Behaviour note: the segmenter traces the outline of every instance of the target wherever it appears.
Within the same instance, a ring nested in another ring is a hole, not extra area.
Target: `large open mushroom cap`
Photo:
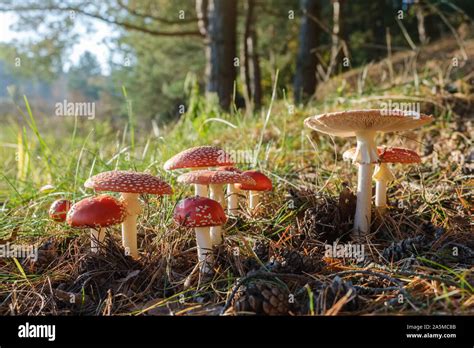
[[[432,116],[411,112],[406,112],[395,110],[391,111],[380,109],[368,109],[364,110],[345,111],[328,113],[309,117],[303,123],[308,127],[323,133],[336,136],[347,137],[355,137],[357,132],[374,131],[388,132],[403,131],[419,127],[429,123],[433,120]]]
[[[174,212],[174,218],[176,222],[182,226],[189,227],[210,227],[223,225],[227,219],[224,211],[221,205],[216,201],[209,198],[196,196],[197,197],[187,198],[180,201],[177,205]]]
[[[66,220],[71,227],[80,228],[84,228],[88,227],[93,228],[100,228],[122,223],[126,216],[126,207],[122,202],[110,196],[104,195],[86,198],[74,204],[68,212]]]
[[[261,191],[271,191],[273,187],[271,181],[267,176],[262,173],[258,171],[248,170],[250,171],[245,171],[241,174],[251,177],[254,181],[254,184],[249,183],[245,183],[237,184],[236,187],[242,190]]]
[[[92,188],[97,191],[105,191],[125,193],[144,193],[162,195],[172,194],[172,189],[170,185],[158,177],[145,173],[141,173],[130,171],[110,171],[106,172],[103,172],[88,179],[84,185],[87,188]]]
[[[377,147],[377,151],[379,158],[379,163],[402,163],[406,164],[413,163],[419,163],[421,160],[420,156],[414,151],[405,148],[395,147],[383,147]],[[351,148],[343,153],[343,160],[354,160],[356,152],[356,148]]]
[[[183,151],[170,158],[164,165],[164,170],[170,170],[186,168],[199,168],[208,167],[231,166],[235,165],[230,155],[218,147],[212,146],[200,146],[198,147],[194,147]]]
[[[197,170],[180,175],[177,180],[182,183],[191,184],[209,185],[214,184],[234,184],[239,183],[251,185],[255,185],[255,180],[251,177],[237,172],[222,170],[213,171],[209,170]]]

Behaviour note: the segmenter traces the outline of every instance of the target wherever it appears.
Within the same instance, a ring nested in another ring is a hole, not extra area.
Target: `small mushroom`
[[[271,191],[273,187],[272,188],[272,183],[270,179],[265,175],[258,171],[251,170],[245,171],[242,174],[251,178],[254,180],[255,184],[247,183],[242,183],[236,185],[238,189],[250,191],[249,194],[249,207],[251,211],[255,212],[260,202],[260,196],[262,192],[267,191]]]
[[[88,197],[74,204],[68,212],[66,220],[69,225],[74,228],[90,228],[91,236],[91,252],[97,252],[105,237],[105,233],[104,228],[123,222],[126,216],[126,206],[120,201],[111,196],[103,195],[95,197]]]
[[[354,232],[356,239],[364,235],[369,232],[371,219],[372,174],[373,170],[373,165],[379,161],[375,141],[375,137],[378,132],[389,132],[404,131],[422,126],[432,121],[432,117],[417,113],[406,112],[395,110],[391,111],[371,109],[366,110],[359,110],[328,113],[314,116],[307,118],[304,122],[307,127],[326,134],[343,137],[356,137],[357,141],[357,146],[353,161],[359,164],[358,175],[357,200],[356,214],[354,220]]]
[[[126,206],[127,210],[127,215],[122,225],[122,242],[127,254],[134,258],[138,258],[137,237],[137,217],[142,211],[139,200],[139,194],[145,194],[168,195],[173,193],[171,186],[158,177],[145,173],[141,173],[130,171],[110,171],[101,173],[88,179],[84,185],[87,188],[91,188],[97,191],[102,191],[117,192],[121,193],[122,199]]]
[[[201,273],[209,273],[210,269],[212,242],[208,231],[208,227],[219,226],[223,225],[226,221],[225,213],[221,205],[216,201],[208,198],[196,196],[197,197],[187,198],[178,202],[174,212],[174,219],[179,225],[190,228],[194,228],[196,237],[198,260],[200,264]]]
[[[63,199],[58,199],[51,204],[49,211],[49,215],[51,219],[57,222],[65,222],[67,214],[71,207],[71,203],[69,200]]]
[[[231,171],[217,170],[218,171],[202,170],[198,170],[183,174],[178,177],[178,182],[190,184],[208,185],[210,189],[210,198],[218,202],[222,206],[224,205],[225,199],[223,191],[223,186],[227,184],[232,184],[243,183],[252,185],[256,182],[250,177],[246,175]],[[218,245],[222,243],[222,226],[210,227],[210,234],[213,245]]]
[[[198,146],[183,151],[177,154],[164,163],[164,169],[167,170],[183,169],[188,168],[194,170],[202,170],[210,167],[231,166],[234,164],[230,155],[218,147],[212,146]],[[208,193],[207,186],[205,185],[195,184],[195,196],[207,197]]]
[[[375,205],[378,211],[383,214],[387,207],[387,199],[386,194],[387,188],[387,184],[395,179],[393,174],[388,165],[388,163],[397,163],[404,164],[419,163],[421,160],[419,155],[414,151],[405,148],[395,147],[378,147],[377,150],[379,158],[379,162],[376,166],[374,171],[373,178],[376,182],[376,188]],[[344,160],[352,160],[356,151],[355,147],[344,152],[343,157]]]

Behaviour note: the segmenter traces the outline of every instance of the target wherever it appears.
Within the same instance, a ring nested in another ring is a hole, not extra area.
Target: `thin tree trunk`
[[[417,19],[417,24],[419,40],[421,44],[425,44],[427,41],[426,31],[425,26],[425,17],[423,11],[423,9],[420,3],[420,0],[416,0],[414,1],[415,5],[415,11]]]
[[[208,42],[206,52],[207,66],[206,64],[207,91],[213,93],[217,93],[221,107],[228,109],[231,105],[233,93],[234,83],[236,76],[236,70],[234,64],[236,57],[236,27],[237,11],[236,0],[208,0],[208,30],[207,28]]]
[[[248,99],[252,101],[255,108],[259,108],[261,104],[261,75],[257,43],[257,33],[254,24],[255,0],[247,0],[245,29],[244,36],[244,75],[247,95]]]
[[[306,99],[314,94],[316,87],[316,74],[317,58],[314,49],[316,48],[318,41],[319,31],[317,23],[309,17],[318,17],[319,13],[319,0],[300,0],[301,7],[304,14],[301,21],[299,40],[299,47],[294,85],[295,101],[300,102]]]

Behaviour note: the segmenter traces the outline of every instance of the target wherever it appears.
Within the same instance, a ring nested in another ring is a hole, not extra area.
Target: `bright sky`
[[[97,58],[101,65],[103,73],[107,74],[110,71],[108,62],[111,54],[110,50],[107,44],[106,40],[115,36],[113,27],[103,22],[97,21],[93,21],[93,31],[88,33],[86,27],[80,25],[81,21],[77,21],[75,30],[80,36],[79,42],[73,46],[68,59],[65,59],[66,63],[65,69],[67,70],[71,64],[73,65],[77,63],[81,55],[86,51],[92,52]],[[0,12],[0,42],[10,42],[14,39],[20,40],[30,38],[35,34],[31,32],[16,32],[10,28],[18,20],[16,14],[7,12],[5,13]]]

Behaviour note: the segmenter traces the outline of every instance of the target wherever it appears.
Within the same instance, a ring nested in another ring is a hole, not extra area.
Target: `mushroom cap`
[[[197,197],[187,198],[178,202],[174,212],[174,220],[182,226],[189,227],[210,227],[223,225],[227,219],[224,211],[221,205],[216,201],[209,198],[196,196]]]
[[[231,156],[219,147],[211,146],[201,146],[195,147],[183,151],[177,154],[164,163],[164,170],[170,170],[186,168],[214,167],[223,166],[233,166],[234,164]]]
[[[255,181],[252,177],[242,174],[235,172],[223,170],[212,171],[210,170],[197,170],[190,172],[186,173],[179,176],[177,180],[182,183],[191,184],[209,185],[214,184],[231,184],[242,183],[250,185],[255,185]]]
[[[88,227],[93,228],[100,228],[122,223],[126,216],[126,206],[120,201],[113,197],[106,195],[98,195],[100,196],[86,198],[74,204],[69,211],[67,215],[67,222],[71,227],[78,228],[84,228]]]
[[[49,211],[49,215],[51,219],[57,222],[62,222],[66,221],[66,216],[72,205],[70,201],[65,199],[58,199],[51,204]]]
[[[172,194],[173,192],[171,186],[160,178],[147,173],[142,173],[130,171],[108,171],[96,175],[88,179],[84,185],[87,188],[92,188],[97,191],[105,191],[127,193],[143,193],[163,195]]]
[[[420,163],[421,159],[419,155],[414,151],[409,149],[398,147],[385,147],[377,147],[378,154],[380,163],[400,163],[404,164],[415,163]],[[356,152],[356,148],[351,148],[343,153],[343,160],[353,160]]]
[[[308,127],[320,132],[332,135],[344,137],[351,137],[356,136],[356,132],[373,131],[390,132],[403,131],[419,127],[429,123],[433,120],[432,116],[418,113],[401,111],[397,110],[389,111],[381,109],[368,109],[364,110],[360,110],[346,111],[327,113],[309,117],[303,123]]]
[[[273,187],[272,188],[272,183],[270,179],[265,175],[262,173],[258,171],[248,170],[250,171],[245,171],[241,174],[251,177],[255,182],[255,184],[236,184],[237,188],[242,190],[261,191],[271,191]]]

